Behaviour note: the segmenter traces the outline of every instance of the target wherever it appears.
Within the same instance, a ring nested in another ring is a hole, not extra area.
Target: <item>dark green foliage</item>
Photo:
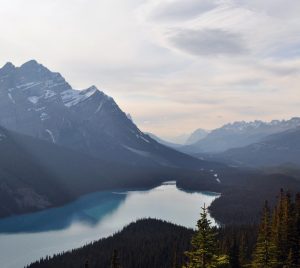
[[[191,249],[185,253],[188,259],[187,263],[182,267],[187,268],[207,268],[222,267],[226,267],[227,261],[227,256],[218,256],[216,235],[217,235],[216,229],[211,227],[211,223],[207,216],[207,210],[205,206],[202,209],[201,216],[197,223],[197,228],[196,232],[192,238],[191,243]]]
[[[269,206],[267,202],[265,202],[261,222],[259,226],[258,236],[255,250],[254,252],[253,267],[262,268],[266,267],[264,268],[274,267],[274,261],[275,255],[274,257],[275,251],[274,253],[275,248],[274,241],[272,241],[271,230],[271,221],[270,210]]]
[[[271,218],[269,208],[265,205],[264,211],[259,229],[256,247],[253,260],[253,267],[265,267],[276,268],[283,267],[290,268],[299,267],[300,260],[299,259],[299,254],[300,242],[298,233],[299,225],[299,194],[296,195],[296,200],[294,201],[290,193],[281,190],[276,207],[274,209],[272,217]]]
[[[118,252],[115,248],[113,251],[113,254],[111,258],[111,263],[110,267],[113,268],[121,268],[121,267],[118,255]]]
[[[209,207],[210,213],[218,222],[228,225],[233,225],[258,224],[260,220],[260,214],[261,208],[265,200],[269,201],[270,206],[274,206],[276,202],[276,196],[280,188],[291,189],[295,192],[300,191],[300,185],[299,180],[292,176],[280,174],[265,174],[261,172],[247,169],[227,168],[219,168],[218,171],[221,182],[219,191],[223,194],[213,202]],[[184,177],[178,178],[177,185],[181,188],[195,191],[198,190],[203,190],[203,181],[196,177]]]
[[[192,230],[169,223],[152,219],[146,219],[140,220],[127,226],[120,232],[111,237],[100,240],[78,249],[65,253],[60,254],[48,259],[44,259],[30,265],[27,267],[34,268],[82,268],[88,258],[89,263],[89,268],[107,268],[111,267],[113,253],[115,248],[117,251],[118,263],[124,268],[171,268],[174,263],[174,254],[176,255],[176,268],[182,267],[184,260],[183,252],[188,249],[193,232]],[[174,241],[178,241],[178,243],[174,252]]]
[[[240,262],[240,251],[239,247],[235,238],[233,238],[233,243],[230,249],[229,254],[229,263],[231,268],[239,268],[241,267]]]
[[[236,258],[238,254],[239,262],[241,264],[247,264],[251,262],[252,255],[255,245],[256,241],[257,227],[254,225],[243,225],[241,226],[233,225],[231,226],[223,227],[218,230],[218,234],[217,238],[219,242],[219,249],[221,253],[229,255],[229,260],[231,259],[232,262],[237,263]],[[236,245],[233,244],[236,243]],[[238,247],[238,249],[235,248]]]
[[[88,258],[88,268],[109,268],[111,264],[111,259],[114,249],[117,249],[118,253],[119,264],[124,268],[180,268],[187,260],[183,252],[187,251],[190,247],[190,241],[194,233],[192,230],[165,222],[151,219],[144,219],[131,224],[122,231],[113,236],[88,245],[82,248],[41,260],[29,266],[31,268],[83,268]],[[245,254],[243,263],[249,263],[250,261],[252,250],[255,244],[256,232],[255,226],[229,226],[218,229],[216,238],[217,242],[216,249],[220,256],[229,254],[232,243],[232,237],[236,238],[237,245],[244,241]]]

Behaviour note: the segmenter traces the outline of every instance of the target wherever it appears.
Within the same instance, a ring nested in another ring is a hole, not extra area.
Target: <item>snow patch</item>
[[[123,147],[132,152],[144,157],[149,157],[152,155],[148,152],[144,151],[132,148],[132,147],[127,146],[123,145]]]
[[[142,136],[140,136],[141,139],[148,143],[149,143],[151,142]]]
[[[44,96],[45,100],[46,99],[50,98],[56,95],[56,93],[51,90],[46,90]]]
[[[45,112],[41,113],[40,118],[42,121],[46,120],[50,118],[47,113],[43,113]]]
[[[95,112],[96,113],[97,113],[102,109],[104,102],[105,101],[101,101]]]
[[[11,93],[8,93],[8,95],[12,103],[15,104],[15,101],[12,96]]]
[[[65,106],[67,107],[71,107],[87,99],[93,95],[97,90],[95,87],[92,87],[85,90],[80,91],[78,90],[74,90],[72,89],[64,91],[61,94],[62,100]]]
[[[48,133],[51,138],[53,143],[55,143],[55,139],[53,134],[52,131],[51,131],[48,129],[44,130]]]
[[[16,88],[24,90],[26,90],[36,86],[42,84],[42,82],[29,82],[31,83],[27,83],[16,86]]]
[[[30,96],[32,97],[28,97],[28,99],[31,103],[36,104],[37,104],[37,103],[39,99],[39,97],[35,96]]]
[[[49,86],[47,87],[52,88],[64,85],[66,84],[66,82],[62,82],[60,83],[56,83]]]
[[[46,107],[44,106],[45,107],[41,107],[33,109],[34,111],[38,112],[44,110],[45,110]],[[27,110],[32,110],[30,108]]]

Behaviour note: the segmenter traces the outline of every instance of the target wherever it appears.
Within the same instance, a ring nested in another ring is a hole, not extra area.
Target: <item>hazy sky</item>
[[[142,130],[169,137],[192,131],[200,127],[210,129],[231,121],[260,119],[267,120],[300,116],[300,1],[294,0],[127,0],[0,0],[0,64],[10,61],[18,65],[30,59],[35,59],[52,70],[59,71],[74,88],[85,88],[93,84],[114,98],[124,111],[131,114],[134,120]]]

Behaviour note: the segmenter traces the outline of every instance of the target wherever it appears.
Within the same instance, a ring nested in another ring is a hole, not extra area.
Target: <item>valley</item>
[[[0,221],[0,258],[7,268],[16,268],[46,256],[77,248],[96,239],[106,237],[113,234],[132,222],[142,218],[155,218],[193,228],[202,205],[208,205],[212,220],[221,226],[257,224],[260,218],[260,208],[266,199],[273,205],[276,201],[276,195],[281,188],[295,192],[300,191],[300,185],[297,167],[300,155],[299,144],[299,117],[288,120],[267,122],[235,122],[210,131],[199,129],[192,133],[185,146],[167,142],[151,133],[145,134],[137,126],[119,107],[113,99],[93,86],[83,90],[74,90],[59,73],[53,72],[34,60],[17,67],[8,62],[0,71],[4,77],[0,82]],[[19,258],[10,261],[12,248],[18,245]],[[33,243],[29,249],[24,246],[29,243]],[[297,169],[284,169],[290,165]]]
[[[300,268],[300,34],[300,2],[291,0],[260,1],[230,0],[42,0],[0,0],[0,268]]]

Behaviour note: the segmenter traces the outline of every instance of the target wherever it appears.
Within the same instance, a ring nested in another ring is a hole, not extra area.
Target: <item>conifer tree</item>
[[[284,263],[284,255],[283,253],[284,249],[283,232],[284,228],[283,226],[283,222],[284,192],[281,188],[279,198],[276,206],[274,209],[272,217],[271,238],[272,245],[274,246],[274,262],[278,265],[274,267],[282,267]]]
[[[247,249],[248,251],[247,244],[248,244],[246,240],[245,234],[242,233],[239,243],[239,262],[242,264],[246,262],[247,256]]]
[[[118,253],[116,249],[114,249],[113,254],[111,258],[111,268],[121,268],[121,266],[119,262],[119,260]]]
[[[297,193],[295,200],[295,238],[295,246],[293,250],[294,251],[293,253],[296,266],[300,267],[300,193]]]
[[[230,248],[229,255],[229,259],[230,267],[233,268],[239,268],[241,267],[240,262],[240,256],[239,247],[237,243],[236,238],[235,239],[234,237],[232,246]]]
[[[216,249],[217,247],[216,237],[216,233],[211,226],[211,222],[207,217],[207,210],[205,204],[200,215],[201,216],[197,223],[197,227],[196,234],[192,237],[191,244],[192,249],[184,254],[189,258],[187,264],[182,268],[206,268],[225,267],[228,263],[227,256],[222,256],[218,257]]]
[[[296,219],[295,208],[295,204],[292,202],[291,195],[288,191],[285,196],[284,202],[283,213],[283,222],[284,230],[283,228],[284,242],[285,242],[284,246],[284,256],[286,261],[286,265],[288,265],[288,267],[293,267],[295,266],[297,261],[295,256],[297,247],[297,243],[296,236],[297,234],[295,221]]]
[[[274,251],[275,247],[271,238],[271,228],[270,213],[270,209],[268,205],[268,202],[266,200],[264,207],[261,222],[259,226],[258,236],[253,260],[253,267],[258,268],[270,268],[277,267],[277,259],[275,255],[274,257],[275,249]]]
[[[177,268],[177,243],[175,240],[173,252],[173,257],[172,268]]]

